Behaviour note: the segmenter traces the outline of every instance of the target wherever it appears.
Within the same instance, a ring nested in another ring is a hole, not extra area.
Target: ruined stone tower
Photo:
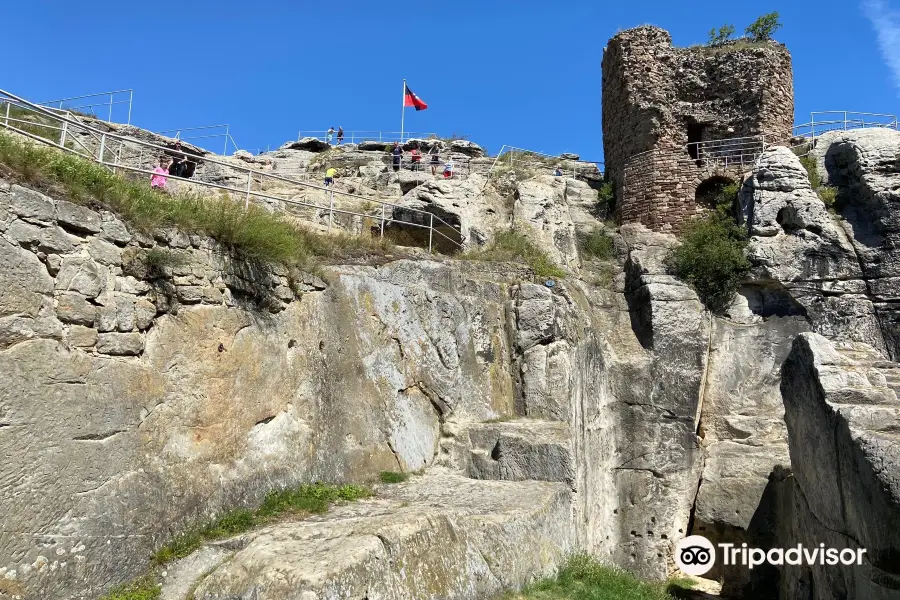
[[[605,167],[616,186],[617,216],[623,222],[640,222],[653,229],[662,231],[677,229],[682,222],[702,209],[706,189],[726,181],[737,181],[764,144],[787,144],[791,136],[794,112],[791,56],[784,46],[776,42],[751,43],[743,39],[715,47],[673,48],[669,32],[653,26],[642,26],[619,33],[609,41],[602,60],[602,97]]]

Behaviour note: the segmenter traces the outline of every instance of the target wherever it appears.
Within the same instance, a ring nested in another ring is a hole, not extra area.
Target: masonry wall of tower
[[[607,173],[616,184],[618,217],[624,222],[638,221],[656,230],[674,229],[700,209],[695,202],[696,189],[707,179],[714,176],[737,180],[742,176],[742,165],[711,165],[691,156],[686,148],[689,142],[702,142],[763,135],[767,144],[787,144],[791,136],[794,113],[791,57],[786,48],[777,42],[751,43],[742,40],[715,47],[674,48],[668,31],[652,26],[644,26],[619,33],[608,42],[602,61],[604,149]]]

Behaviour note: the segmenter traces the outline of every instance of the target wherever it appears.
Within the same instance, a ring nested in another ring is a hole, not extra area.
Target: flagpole
[[[401,114],[401,124],[400,141],[401,145],[403,144],[404,122],[405,115],[406,85],[406,81],[407,80],[403,79],[403,87],[402,100],[401,107],[402,105]]]

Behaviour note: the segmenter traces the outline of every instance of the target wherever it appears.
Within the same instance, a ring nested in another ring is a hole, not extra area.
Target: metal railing
[[[890,114],[857,112],[847,111],[818,111],[810,113],[812,119],[806,123],[794,125],[793,130],[794,137],[801,137],[813,140],[824,133],[831,131],[881,127],[898,130],[898,116]]]
[[[343,143],[358,143],[366,141],[375,141],[387,143],[397,141],[404,143],[412,139],[426,139],[438,137],[436,133],[430,132],[410,132],[406,131],[402,132],[378,131],[344,131]],[[324,142],[338,143],[337,130],[334,131],[330,140],[326,129],[321,131],[299,131],[297,140],[299,141],[304,138],[314,138]]]
[[[733,166],[743,166],[755,163],[757,159],[766,149],[766,140],[764,135],[752,136],[703,141],[690,143],[684,147],[689,157],[705,165],[713,164],[727,168]]]
[[[230,134],[230,128],[229,124],[223,124],[221,125],[214,125],[174,129],[167,130],[156,132],[162,135],[174,134],[175,139],[194,142],[198,140],[217,139],[224,138],[224,149],[222,155],[227,157],[229,144],[230,142],[236,152],[240,149]],[[206,133],[212,130],[220,130],[224,128],[224,132],[212,133]],[[184,135],[184,132],[203,132],[203,133]]]
[[[272,202],[305,207],[328,212],[328,229],[333,227],[334,216],[340,214],[380,221],[379,232],[384,237],[385,225],[394,224],[428,230],[428,252],[433,248],[435,234],[461,250],[464,246],[459,230],[431,212],[374,199],[285,177],[222,161],[193,155],[189,152],[184,152],[189,158],[195,158],[201,162],[220,166],[246,177],[246,185],[241,187],[168,175],[164,175],[167,179],[224,191],[243,196],[245,211],[252,200],[263,200],[265,205]],[[25,137],[96,162],[115,172],[121,171],[141,174],[149,178],[154,172],[140,164],[136,166],[127,162],[126,149],[138,149],[149,157],[171,154],[173,149],[119,134],[101,131],[70,117],[23,99],[4,90],[0,90],[0,104],[6,104],[5,116],[0,117],[0,125]],[[266,181],[282,184],[286,183],[309,190],[321,192],[329,201],[328,206],[280,196],[253,189],[255,183],[262,188]],[[380,210],[361,212],[335,206],[335,197],[341,200],[347,199],[380,208]],[[40,121],[12,116],[9,110],[11,105],[34,114]],[[97,137],[100,146],[91,149],[81,141],[80,136]],[[453,232],[461,239],[455,240],[442,232],[441,227]],[[44,129],[60,133],[52,136],[43,135]],[[409,219],[395,218],[397,213]],[[29,127],[31,131],[22,128]]]
[[[61,110],[88,112],[96,116],[95,108],[104,107],[108,109],[106,121],[111,123],[113,116],[113,106],[121,104],[128,104],[128,109],[126,125],[131,125],[133,98],[133,89],[125,89],[91,94],[36,103],[40,106],[44,106]],[[91,101],[98,98],[109,98],[101,102]],[[128,99],[116,99],[126,94],[128,95]],[[73,106],[72,101],[78,101]]]
[[[503,145],[495,158],[488,171],[488,178],[500,168],[506,167],[511,168],[522,167],[539,170],[545,170],[562,177],[577,179],[579,172],[583,174],[590,169],[602,171],[603,162],[571,159],[507,145]]]

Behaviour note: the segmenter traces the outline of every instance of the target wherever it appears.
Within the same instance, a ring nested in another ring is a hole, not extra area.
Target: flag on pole
[[[425,110],[429,106],[423,101],[415,94],[405,85],[404,102],[404,107],[410,106],[415,107],[416,111]]]

